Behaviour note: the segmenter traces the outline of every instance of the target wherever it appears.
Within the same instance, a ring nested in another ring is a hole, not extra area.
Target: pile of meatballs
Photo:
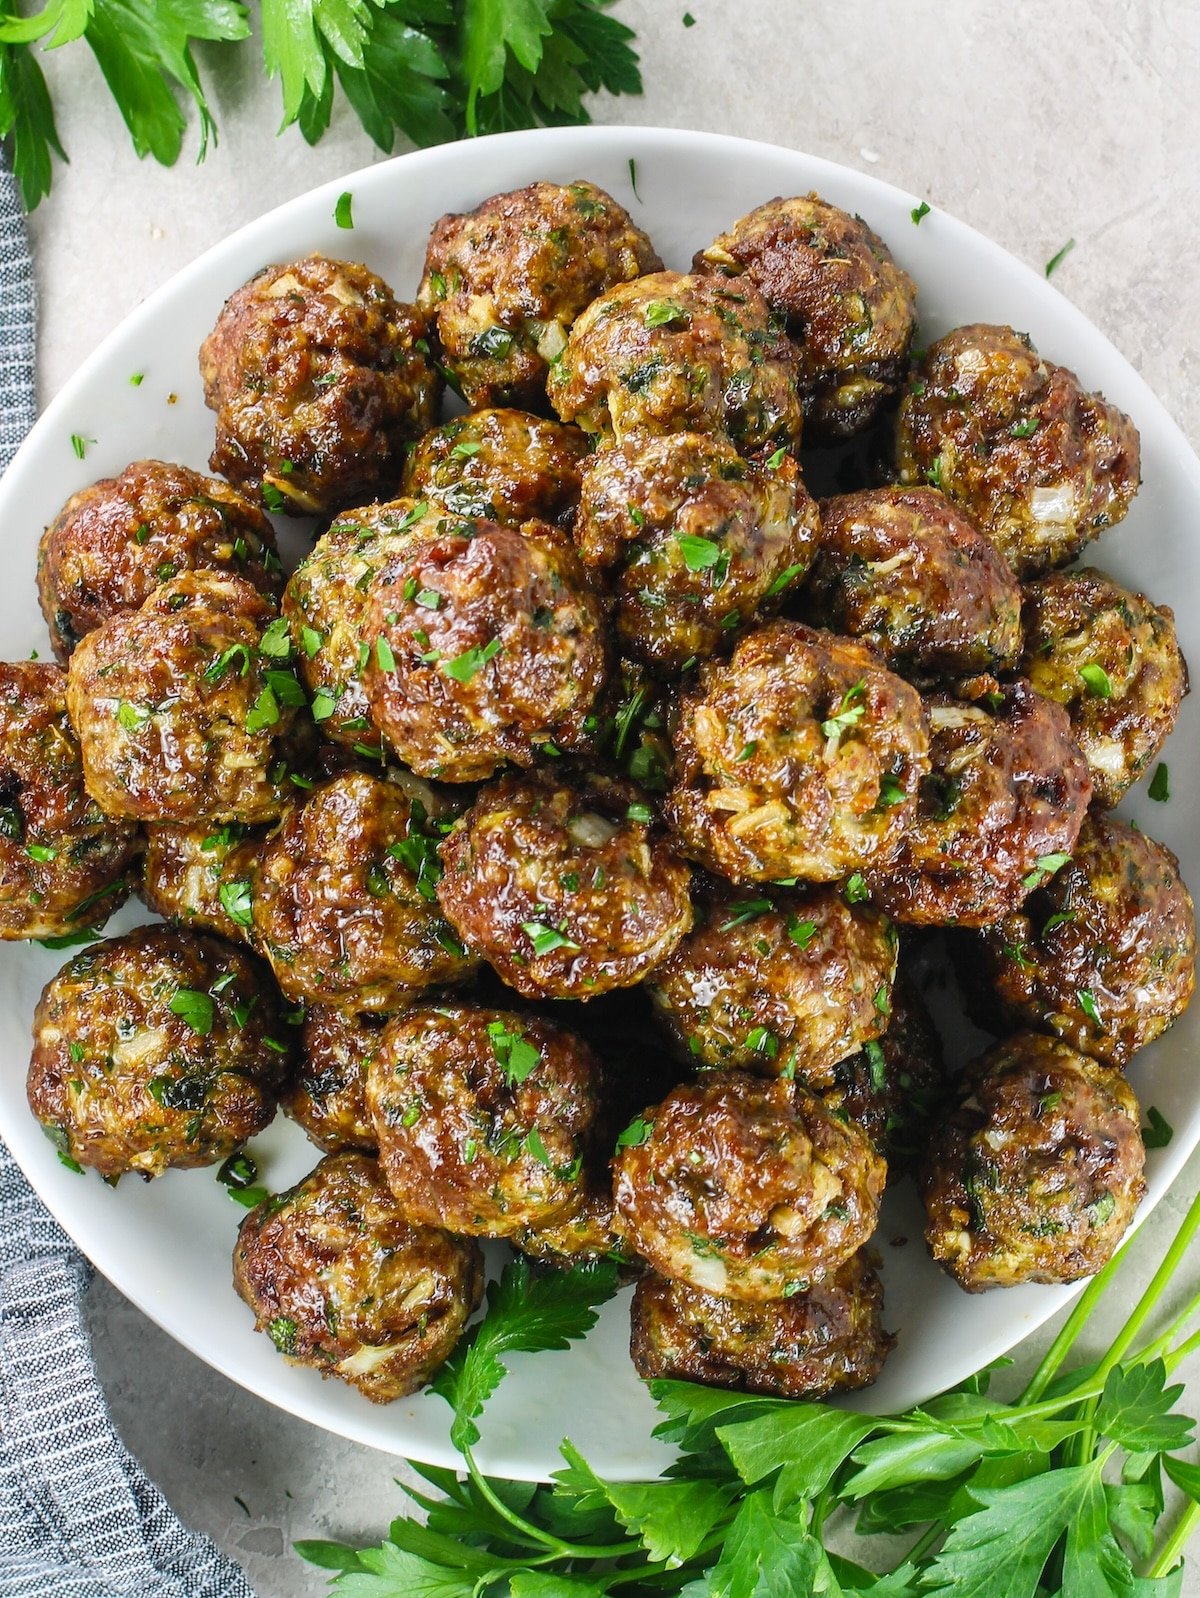
[[[638,1372],[798,1397],[869,1384],[891,1348],[871,1239],[888,1177],[916,1172],[933,1257],[965,1290],[1079,1279],[1109,1259],[1143,1195],[1142,1118],[1124,1069],[1188,1004],[1194,981],[1194,910],[1171,851],[1110,813],[1170,733],[1188,679],[1169,610],[1072,560],[1126,513],[1140,477],[1133,423],[1007,326],[967,325],[914,352],[915,286],[867,224],[813,195],[764,203],[674,273],[612,196],[584,181],[534,184],[437,223],[414,305],[364,266],[320,256],[266,268],[229,298],[199,355],[219,477],[147,459],[74,495],[41,539],[39,594],[58,662],[0,665],[0,935],[87,943],[46,986],[36,1011],[28,1103],[66,1162],[107,1178],[230,1162],[282,1107],[324,1154],[309,1177],[248,1211],[234,1250],[234,1285],[281,1353],[386,1402],[420,1389],[453,1348],[482,1295],[481,1239],[504,1239],[545,1269],[612,1258],[634,1279],[632,1357]],[[993,1048],[947,1075],[919,976],[952,959]],[[318,519],[312,551],[286,576],[268,512]],[[163,921],[87,941],[132,891]],[[848,491],[816,501],[802,470],[819,457],[849,471]],[[441,420],[446,385],[466,411]]]

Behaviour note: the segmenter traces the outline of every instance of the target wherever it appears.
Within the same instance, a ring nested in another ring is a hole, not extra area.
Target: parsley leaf
[[[441,662],[441,669],[450,677],[464,685],[470,682],[478,672],[498,654],[502,647],[500,640],[494,638],[485,645],[472,647],[450,660]]]
[[[1169,778],[1169,769],[1166,762],[1160,761],[1156,766],[1148,790],[1149,797],[1156,802],[1166,802],[1170,799]]]
[[[510,1031],[503,1020],[496,1020],[488,1024],[487,1032],[494,1057],[503,1070],[510,1085],[520,1085],[541,1061],[541,1051],[527,1040],[525,1034],[518,1029]]]
[[[168,1008],[174,1014],[182,1018],[188,1027],[198,1036],[208,1036],[212,1030],[214,1018],[214,1001],[208,992],[179,987],[169,1001]]]
[[[1148,1149],[1165,1147],[1169,1145],[1174,1135],[1174,1129],[1158,1109],[1152,1105],[1146,1109],[1147,1125],[1142,1128],[1142,1139],[1144,1147]]]

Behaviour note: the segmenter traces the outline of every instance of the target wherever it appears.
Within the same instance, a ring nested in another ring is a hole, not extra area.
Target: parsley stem
[[[507,1506],[493,1490],[488,1480],[479,1470],[470,1447],[464,1445],[461,1451],[471,1477],[481,1494],[493,1509],[520,1534],[521,1541],[538,1545],[553,1551],[556,1557],[587,1559],[617,1558],[628,1555],[632,1550],[629,1542],[613,1545],[590,1546],[568,1543],[533,1525]]]
[[[1078,1298],[1070,1313],[1017,1402],[1021,1406],[1036,1402],[1042,1395],[1076,1342],[1099,1300],[1104,1294],[1124,1259],[1130,1243],[1128,1239],[1100,1272],[1093,1277]]]
[[[1170,1373],[1200,1347],[1200,1330],[1165,1356],[1164,1363]]]
[[[945,1530],[945,1525],[943,1521],[937,1521],[930,1525],[921,1537],[906,1554],[904,1562],[915,1566],[928,1554],[944,1534]]]
[[[1200,1524],[1200,1504],[1193,1500],[1188,1504],[1167,1541],[1148,1572],[1149,1578],[1154,1579],[1164,1576],[1172,1569]]]

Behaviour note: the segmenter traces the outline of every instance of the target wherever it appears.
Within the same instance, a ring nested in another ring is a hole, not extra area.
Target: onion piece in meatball
[[[616,600],[615,627],[622,646],[668,676],[715,652],[764,613],[777,608],[786,592],[802,579],[812,560],[820,530],[818,514],[791,455],[777,452],[766,465],[741,459],[731,445],[717,438],[685,433],[634,439],[598,452],[586,466],[576,538],[583,560],[601,571],[610,570]]]
[[[579,1038],[536,1016],[470,1004],[414,1007],[388,1024],[367,1067],[367,1103],[376,1128],[381,1166],[394,1193],[412,1218],[466,1235],[506,1237],[563,1225],[582,1213],[588,1194],[583,1168],[594,1154],[603,1087],[601,1065]]]
[[[281,1096],[280,1108],[299,1125],[316,1146],[330,1153],[346,1150],[377,1152],[375,1127],[366,1107],[366,1071],[388,1017],[375,1014],[355,1014],[321,1005],[309,1005],[306,1010],[301,1034],[298,1068]]]
[[[536,519],[569,529],[579,500],[581,472],[590,447],[588,438],[579,429],[513,409],[497,408],[457,417],[424,435],[407,453],[402,492],[455,516],[484,519],[515,526]]]
[[[689,431],[727,437],[745,452],[798,440],[803,419],[796,390],[795,352],[765,301],[750,283],[726,284],[722,279],[662,271],[615,288],[594,301],[576,322],[560,360],[551,369],[548,393],[558,415],[606,441],[622,442],[632,434]]]
[[[54,664],[0,662],[0,940],[56,937],[103,924],[126,899],[131,885],[128,869],[138,850],[137,830],[130,823],[107,817],[86,791],[80,747],[66,713],[66,675]]]
[[[850,908],[841,894],[826,889],[804,894],[739,892],[728,889],[710,899],[703,919],[649,978],[650,990],[680,1049],[696,1066],[743,1069],[799,1079],[815,1091],[831,1085],[833,1068],[856,1048],[880,1036],[887,1026],[898,945],[889,920],[865,906]]]
[[[762,1079],[734,1071],[707,1073],[699,1082],[678,1087],[625,1131],[614,1162],[614,1192],[619,1222],[631,1246],[659,1273],[703,1291],[749,1301],[787,1298],[837,1270],[874,1232],[887,1165],[857,1128],[833,1118],[817,1099],[791,1081]]]
[[[1094,813],[1085,821],[1070,859],[1041,880],[1019,909],[979,935],[985,972],[1009,1022],[1048,1031],[1107,1065],[1125,1067],[1137,1051],[1162,1033],[1188,1007],[1195,985],[1196,934],[1194,908],[1171,851],[1117,818]]]
[[[233,821],[218,825],[180,826],[151,823],[144,828],[146,841],[139,895],[148,908],[177,925],[214,932],[231,941],[253,943],[252,878],[265,835],[262,829],[248,829]]]
[[[273,528],[261,509],[222,481],[173,463],[144,459],[131,464],[117,476],[100,480],[72,496],[42,536],[38,559],[38,593],[57,659],[65,664],[78,640],[115,614],[137,611],[158,585],[187,570],[213,570],[244,578],[261,592],[278,600],[284,583]]]
[[[468,947],[483,956],[507,984],[529,998],[587,998],[636,984],[668,955],[691,926],[690,871],[668,846],[650,807],[630,784],[600,778],[574,783],[544,773],[525,777],[508,777],[486,786],[440,847],[445,871],[437,890],[443,911]]]
[[[1144,1156],[1138,1103],[1123,1076],[1056,1040],[1024,1032],[1004,1041],[965,1069],[963,1104],[934,1135],[922,1179],[927,1242],[935,1260],[969,1293],[1030,1282],[1069,1283],[1095,1273],[1108,1262],[1129,1225],[1144,1192]]]
[[[916,284],[896,264],[886,244],[864,222],[811,193],[807,197],[775,198],[751,211],[694,258],[693,269],[755,286],[782,318],[798,351],[800,384],[807,418],[817,437],[838,439],[861,432],[902,381],[915,321]]]
[[[919,683],[1013,669],[1021,649],[1021,589],[1003,557],[944,497],[933,489],[888,487],[844,495],[821,502],[821,547],[800,603],[808,619],[837,633],[857,637],[875,646],[893,670]]]
[[[888,853],[913,820],[919,781],[929,769],[926,715],[916,690],[884,668],[879,656],[867,646],[795,623],[776,622],[757,629],[740,643],[728,663],[708,662],[700,668],[698,684],[683,695],[674,740],[677,772],[665,811],[686,855],[734,881],[833,881]]]
[[[902,402],[898,419],[897,458],[903,484],[931,483],[942,490],[998,548],[1018,576],[1029,577],[1071,562],[1099,532],[1123,519],[1140,482],[1140,442],[1134,423],[1100,395],[1084,393],[1076,375],[1039,357],[1027,336],[1002,326],[974,324],[954,330],[932,344],[917,367]]]
[[[1188,682],[1187,667],[1178,645],[1172,610],[1154,606],[1144,595],[1128,592],[1095,568],[1046,575],[1026,588],[1024,669],[1036,691],[1067,708],[1073,731],[1092,773],[1094,802],[1107,808],[1116,805],[1130,786],[1140,778],[1173,729]]]
[[[319,514],[367,500],[392,486],[398,473],[405,442],[431,427],[440,401],[441,384],[428,353],[426,320],[415,307],[398,302],[387,284],[363,265],[314,255],[293,263],[267,267],[230,296],[199,353],[206,403],[216,414],[216,440],[209,465],[238,486],[261,495],[270,509],[296,515]]]
[[[862,1388],[875,1382],[896,1339],[882,1329],[883,1288],[866,1252],[861,1250],[835,1271],[780,1301],[748,1303],[722,1297],[650,1273],[640,1278],[632,1300],[631,1359],[643,1379],[669,1379],[793,1399],[815,1399],[831,1393]]]
[[[1016,681],[974,703],[939,695],[926,703],[932,728],[932,772],[921,786],[919,811],[890,856],[865,871],[867,885],[880,906],[900,922],[921,925],[985,926],[1014,910],[1034,885],[1072,850],[1086,813],[1092,787],[1086,764],[1072,736],[1065,710],[1034,693],[1026,681]]]
[[[445,365],[470,407],[543,404],[548,370],[561,353],[572,324],[588,304],[607,289],[662,267],[650,240],[612,196],[590,182],[577,181],[565,186],[542,181],[488,198],[472,212],[442,216],[431,235],[417,301],[435,326]]]
[[[374,1402],[389,1403],[421,1390],[453,1351],[482,1295],[485,1268],[478,1245],[408,1219],[382,1179],[376,1161],[359,1153],[329,1155],[299,1184],[255,1208],[242,1222],[234,1255],[234,1287],[255,1314],[255,1324],[293,1364],[312,1366],[353,1386]]]
[[[27,1082],[29,1106],[67,1163],[93,1168],[111,1180],[131,1170],[151,1179],[170,1167],[198,1167],[221,1162],[271,1121],[294,1047],[268,972],[245,951],[209,936],[156,925],[92,945],[71,959],[45,987],[34,1017],[34,1045]]]

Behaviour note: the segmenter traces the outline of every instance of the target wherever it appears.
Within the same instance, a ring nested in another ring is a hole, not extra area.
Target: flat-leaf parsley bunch
[[[284,128],[296,123],[311,144],[329,127],[336,94],[342,93],[375,144],[390,153],[398,133],[421,146],[503,129],[588,122],[583,95],[603,88],[614,94],[638,94],[642,87],[632,31],[607,13],[614,0],[261,0],[262,59],[267,75],[281,81]],[[198,41],[234,46],[250,37],[249,10],[238,0],[47,0],[34,14],[21,15],[14,0],[0,0],[0,137],[5,138],[26,207],[32,210],[50,190],[54,155],[66,160],[39,55],[82,41],[90,47],[130,133],[135,151],[171,166],[179,156],[187,123],[181,101],[193,100],[198,117],[200,158],[217,131],[193,48]]]
[[[1121,1264],[1120,1254],[1089,1285],[1024,1391],[1009,1402],[989,1395],[990,1370],[900,1417],[869,1416],[824,1405],[753,1397],[670,1380],[649,1384],[664,1418],[655,1433],[679,1452],[660,1481],[608,1482],[565,1440],[562,1469],[544,1486],[487,1478],[473,1457],[484,1405],[505,1374],[505,1353],[565,1348],[594,1325],[597,1306],[616,1289],[615,1267],[604,1264],[536,1277],[520,1259],[489,1287],[488,1312],[432,1384],[453,1410],[451,1436],[466,1472],[414,1466],[434,1494],[408,1489],[426,1520],[397,1519],[380,1545],[358,1549],[325,1540],[296,1544],[301,1556],[332,1571],[335,1598],[662,1598],[796,1598],[869,1594],[876,1598],[1180,1598],[1183,1548],[1200,1519],[1200,1467],[1189,1458],[1196,1422],[1176,1410],[1183,1391],[1171,1374],[1199,1344],[1200,1293],[1193,1294],[1164,1328],[1146,1330],[1200,1228],[1199,1196],[1145,1293],[1100,1361],[1065,1369],[1068,1354]],[[838,1526],[905,1537],[908,1551],[882,1572],[831,1550]],[[1159,1536],[1168,1480],[1185,1494],[1186,1507],[1165,1539]]]

